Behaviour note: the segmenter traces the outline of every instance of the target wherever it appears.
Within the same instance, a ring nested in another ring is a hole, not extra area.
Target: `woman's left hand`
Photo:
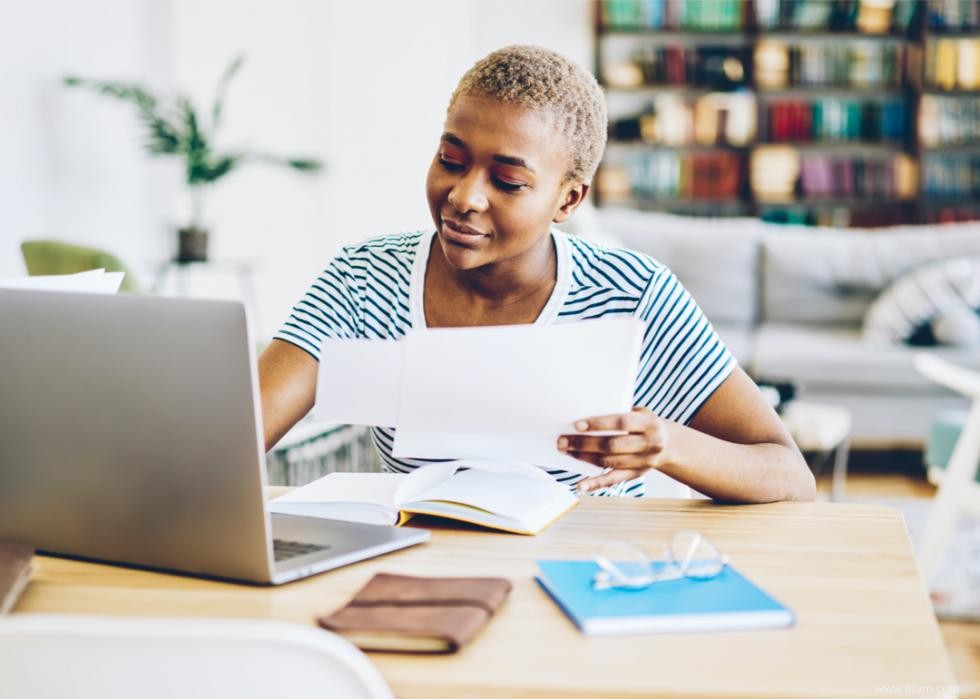
[[[670,440],[667,422],[648,409],[636,407],[629,413],[594,417],[575,422],[575,428],[584,434],[573,434],[561,435],[558,440],[558,449],[565,454],[600,467],[611,469],[609,472],[581,480],[577,486],[582,493],[638,477],[649,470],[659,468],[668,462],[667,455]],[[588,435],[588,432],[620,431],[627,434],[609,435]]]

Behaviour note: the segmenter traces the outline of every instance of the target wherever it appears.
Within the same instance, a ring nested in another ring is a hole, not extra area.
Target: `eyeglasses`
[[[699,532],[691,530],[680,530],[673,535],[669,546],[664,550],[661,560],[652,561],[644,551],[631,542],[620,540],[608,541],[593,556],[600,569],[593,577],[593,588],[597,590],[615,589],[644,589],[656,583],[685,578],[695,580],[707,580],[719,576],[728,564],[728,557],[722,554],[712,542]]]

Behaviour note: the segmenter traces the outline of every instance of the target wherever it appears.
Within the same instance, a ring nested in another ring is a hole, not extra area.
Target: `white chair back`
[[[352,699],[395,699],[377,669],[359,649],[335,634],[312,627],[268,621],[227,619],[173,619],[15,614],[0,620],[0,681],[3,696],[31,699],[72,697],[106,699],[216,698],[257,699],[279,696],[295,699],[341,697]]]
[[[980,512],[980,487],[975,480],[977,471],[980,466],[980,373],[967,369],[931,355],[919,354],[915,361],[916,368],[924,375],[937,383],[973,399],[967,420],[957,441],[938,490],[927,522],[920,548],[919,564],[926,585],[931,587],[952,537],[958,517],[966,511]]]

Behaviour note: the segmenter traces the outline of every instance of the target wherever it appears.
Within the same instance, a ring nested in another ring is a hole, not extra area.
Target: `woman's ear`
[[[553,223],[561,223],[567,220],[578,206],[584,201],[588,193],[590,184],[578,182],[571,185],[565,194],[564,198],[553,219]]]

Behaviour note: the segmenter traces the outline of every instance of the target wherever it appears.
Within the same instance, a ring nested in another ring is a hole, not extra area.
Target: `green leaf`
[[[144,144],[145,149],[152,155],[170,155],[179,153],[181,141],[180,136],[173,126],[163,119],[157,118],[143,119],[148,130],[148,134]]]
[[[213,153],[210,140],[220,119],[225,91],[229,82],[241,67],[244,58],[240,56],[233,61],[222,77],[213,109],[214,122],[210,134],[203,127],[193,102],[186,96],[178,95],[165,112],[156,97],[143,87],[133,83],[91,80],[75,76],[65,76],[63,81],[66,86],[87,89],[101,95],[129,102],[137,107],[139,119],[147,131],[143,146],[152,156],[169,155],[183,156],[186,182],[192,187],[210,184],[225,176],[246,162],[257,161],[287,167],[300,172],[313,173],[323,169],[323,163],[317,159],[279,156],[269,154],[237,152],[219,154]]]
[[[323,169],[324,165],[320,160],[314,159],[294,157],[286,157],[260,153],[256,153],[249,156],[254,160],[270,164],[288,167],[303,172],[317,172]]]
[[[132,103],[137,107],[139,119],[147,130],[146,139],[143,145],[151,155],[173,154],[178,153],[181,139],[179,128],[158,112],[158,99],[142,86],[133,83],[91,80],[75,76],[66,76],[63,81],[66,86],[84,88],[101,95]]]
[[[220,79],[216,91],[216,95],[212,109],[212,129],[216,129],[221,121],[224,100],[227,87],[230,81],[240,69],[244,61],[244,55],[240,55],[234,59]]]
[[[205,157],[192,162],[188,160],[187,181],[191,186],[212,183],[223,177],[236,168],[246,157],[242,154],[234,153],[215,157]]]
[[[207,138],[200,128],[196,111],[191,100],[184,96],[177,96],[177,107],[183,126],[183,145],[186,153],[190,156],[197,154],[206,154],[208,149]]]
[[[142,111],[153,111],[157,105],[157,99],[144,88],[138,84],[112,81],[102,81],[90,80],[74,76],[67,76],[64,80],[66,86],[87,88],[97,93],[134,103]]]
[[[288,166],[300,171],[311,172],[317,172],[322,170],[324,166],[321,161],[314,159],[306,159],[294,158],[287,161]]]

